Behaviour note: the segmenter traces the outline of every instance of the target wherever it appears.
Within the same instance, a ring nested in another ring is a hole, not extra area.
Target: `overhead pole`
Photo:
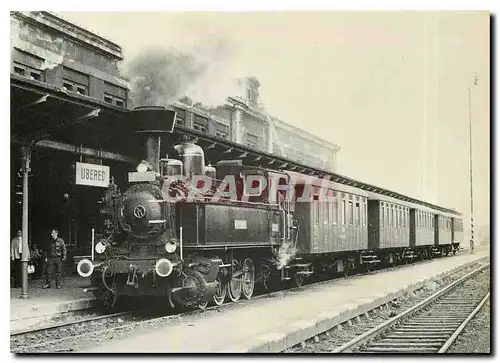
[[[471,86],[470,84],[468,88],[468,92],[469,130],[469,142],[470,150],[469,154],[469,158],[470,190],[470,221],[471,227],[470,225],[471,230],[470,243],[470,252],[473,253],[475,245],[474,236],[474,224],[473,215],[474,209],[473,203],[474,205],[473,198],[473,169],[472,164],[473,166],[472,159],[472,96],[471,98],[472,88],[478,84],[478,78],[476,74],[477,73],[473,73],[473,82]]]

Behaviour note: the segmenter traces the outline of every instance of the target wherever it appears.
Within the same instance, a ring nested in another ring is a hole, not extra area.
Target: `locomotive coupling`
[[[167,277],[172,273],[173,269],[173,265],[171,261],[165,258],[162,258],[157,261],[155,265],[155,271],[158,276],[163,277]]]
[[[83,259],[78,263],[77,267],[77,271],[80,276],[85,278],[91,276],[95,268],[101,266],[101,263],[94,264],[93,262],[88,259]]]

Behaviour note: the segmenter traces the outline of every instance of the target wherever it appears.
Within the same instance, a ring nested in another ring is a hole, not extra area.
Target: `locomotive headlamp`
[[[105,253],[104,252],[106,249],[106,245],[104,243],[100,242],[98,242],[95,247],[95,251],[99,254]]]
[[[157,261],[155,265],[155,271],[158,276],[162,277],[166,277],[170,275],[172,273],[173,269],[173,265],[171,261],[167,259],[162,258]]]
[[[136,168],[137,172],[141,172],[142,173],[148,171],[149,166],[147,161],[146,160],[142,160],[137,166]]]
[[[86,259],[82,259],[78,264],[77,267],[77,271],[80,276],[85,278],[91,276],[94,270],[94,265],[90,260]]]
[[[165,244],[165,249],[167,253],[171,253],[175,252],[176,248],[177,248],[177,244],[173,241],[170,241]]]

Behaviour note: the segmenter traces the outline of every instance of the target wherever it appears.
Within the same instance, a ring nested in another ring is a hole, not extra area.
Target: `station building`
[[[121,46],[46,12],[11,12],[11,26],[11,237],[22,224],[22,172],[24,151],[29,150],[31,158],[29,184],[29,243],[39,245],[49,237],[51,228],[58,228],[61,236],[68,244],[69,256],[88,252],[91,230],[99,215],[99,201],[102,196],[103,188],[76,184],[76,162],[109,166],[118,180],[129,170],[132,159],[124,156],[131,153],[127,149],[127,143],[106,127],[106,123],[127,113],[128,83],[119,73],[118,65],[123,59]]]
[[[239,95],[228,97],[226,103],[214,109],[203,109],[199,107],[193,107],[191,103],[176,102],[175,106],[177,113],[177,123],[181,125],[239,143],[256,150],[262,151],[277,155],[306,164],[333,172],[337,171],[337,163],[336,159],[340,146],[322,139],[304,130],[289,124],[267,113],[260,103],[259,90],[260,84],[255,77],[249,77],[237,81],[241,90]]]
[[[131,108],[129,82],[119,73],[119,66],[123,59],[122,48],[115,43],[50,13],[42,12],[11,12],[11,194],[11,237],[22,224],[22,168],[26,159],[30,159],[29,188],[29,244],[41,245],[47,239],[51,228],[57,228],[68,247],[68,265],[74,256],[90,254],[91,231],[99,222],[100,203],[106,183],[85,180],[85,170],[81,170],[82,165],[94,165],[93,170],[105,170],[107,180],[112,180],[122,190],[126,188],[128,174],[140,160],[141,150],[126,135],[125,124],[120,124]],[[178,125],[219,140],[239,143],[250,149],[280,156],[306,165],[335,172],[335,158],[339,147],[266,114],[258,105],[258,81],[252,77],[241,82],[243,92],[241,96],[228,97],[226,104],[209,110],[181,102],[175,102]]]

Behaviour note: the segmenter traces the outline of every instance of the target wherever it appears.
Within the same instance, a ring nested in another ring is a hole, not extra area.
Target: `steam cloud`
[[[233,47],[228,41],[221,38],[203,38],[199,43],[185,50],[171,48],[167,49],[157,48],[148,50],[135,57],[129,64],[127,68],[127,74],[130,79],[131,87],[131,97],[134,106],[149,106],[154,105],[165,106],[184,97],[188,97],[194,102],[198,102],[208,107],[214,107],[224,103],[228,96],[237,96],[241,92],[231,64],[233,52]]]

